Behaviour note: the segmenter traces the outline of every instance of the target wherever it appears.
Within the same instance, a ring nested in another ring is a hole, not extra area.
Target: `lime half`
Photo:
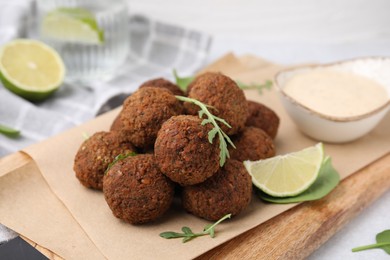
[[[65,67],[62,60],[56,51],[42,42],[24,39],[18,39],[7,43],[0,48],[0,78],[4,86],[18,95],[32,101],[38,101],[43,100],[59,88],[63,81],[65,73]]]
[[[104,41],[104,32],[98,25],[95,17],[93,13],[82,8],[59,8],[47,13],[42,22],[41,29],[42,36],[60,41],[73,42],[89,44],[102,44]]]
[[[324,157],[323,147],[322,143],[317,144],[317,145],[295,152],[284,155],[276,156],[268,159],[256,161],[245,161],[244,164],[247,170],[252,177],[253,184],[264,192],[275,197],[284,197],[297,195],[303,192],[311,186],[318,177]]]

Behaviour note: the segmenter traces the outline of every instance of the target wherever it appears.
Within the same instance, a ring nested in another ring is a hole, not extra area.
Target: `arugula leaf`
[[[331,158],[329,156],[324,159],[319,174],[316,180],[307,190],[300,194],[296,196],[292,197],[274,197],[267,194],[259,190],[259,194],[260,198],[266,201],[279,204],[296,203],[305,201],[309,201],[321,199],[325,196],[337,186],[340,180],[340,177],[337,171],[332,166]]]
[[[0,133],[8,137],[15,138],[19,136],[20,136],[20,131],[9,127],[8,126],[0,125]]]
[[[357,247],[352,249],[352,252],[357,252],[365,250],[374,249],[383,249],[386,253],[390,255],[390,230],[386,230],[382,232],[377,234],[376,237],[376,242],[378,243],[369,245]]]
[[[107,169],[106,169],[104,174],[105,174],[111,169],[113,165],[117,163],[119,161],[124,159],[128,157],[137,155],[137,153],[133,152],[132,152],[125,154],[121,154],[117,155],[114,159],[107,167]]]
[[[173,72],[174,78],[175,76],[176,83],[178,86],[182,91],[186,92],[187,89],[189,84],[195,79],[195,76],[187,77],[179,77],[176,70],[174,68]]]
[[[208,135],[208,139],[211,144],[216,134],[218,134],[219,141],[220,141],[219,145],[220,151],[220,167],[222,167],[226,161],[226,158],[230,158],[229,152],[227,148],[226,140],[232,147],[236,148],[232,141],[230,140],[229,136],[224,133],[222,129],[218,126],[217,120],[230,128],[232,127],[224,120],[211,114],[209,110],[208,111],[208,106],[201,102],[195,99],[190,98],[181,96],[174,96],[179,100],[185,102],[189,102],[199,106],[201,110],[197,113],[202,120],[202,116],[205,115],[207,116],[207,119],[203,119],[201,124],[203,125],[211,123],[214,127],[213,129],[209,131]]]
[[[182,229],[183,233],[181,233],[170,231],[159,233],[160,237],[168,239],[177,238],[183,238],[182,242],[184,243],[191,240],[192,239],[200,236],[209,235],[213,238],[215,237],[215,227],[223,221],[227,219],[227,218],[231,218],[231,214],[227,214],[213,224],[207,224],[204,228],[202,232],[198,233],[193,233],[193,232],[190,228],[186,226],[182,227]]]

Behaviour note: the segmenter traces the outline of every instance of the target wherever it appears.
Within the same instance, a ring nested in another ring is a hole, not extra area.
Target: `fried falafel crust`
[[[278,115],[271,109],[263,104],[253,101],[247,101],[248,103],[249,115],[246,121],[245,126],[252,126],[257,127],[263,130],[273,139],[276,137],[280,121]]]
[[[156,165],[155,160],[153,155],[149,154],[147,155],[139,155],[131,156],[119,161],[113,165],[104,177],[103,186],[103,190],[105,199],[113,213],[116,217],[132,224],[141,224],[150,222],[155,220],[162,216],[169,208],[173,200],[174,192],[174,184],[164,175],[160,171]]]
[[[145,87],[135,92],[125,100],[122,112],[120,118],[123,130],[127,131],[129,140],[137,147],[145,149],[152,147],[155,141],[157,134],[163,123],[171,117],[177,115],[182,114],[184,110],[182,105],[169,90],[152,87]]]
[[[248,115],[248,105],[244,93],[232,79],[220,73],[215,73],[209,72],[198,76],[190,85],[189,89],[188,97],[196,99],[212,107],[210,110],[211,113],[227,121],[232,126],[230,128],[223,124],[219,125],[225,133],[229,135],[235,134],[243,129]],[[184,106],[188,114],[196,115],[200,109],[196,105],[189,103],[184,103]]]
[[[241,162],[234,160],[228,160],[223,168],[220,169],[215,175],[204,182],[196,185],[184,187],[182,194],[182,202],[183,206],[186,210],[194,215],[211,221],[215,221],[230,213],[234,216],[243,211],[250,203],[252,196],[252,184],[251,177],[247,172],[244,166]]]
[[[122,110],[115,118],[112,123],[110,127],[110,130],[113,131],[118,131],[123,129],[122,122],[120,116],[121,118],[121,114]]]
[[[157,78],[145,82],[138,88],[150,87],[154,87],[167,89],[173,93],[175,95],[184,96],[184,92],[175,84],[168,80],[163,78]]]
[[[259,128],[255,127],[246,127],[243,131],[231,138],[237,149],[230,147],[229,150],[230,158],[237,160],[242,162],[246,160],[257,161],[257,160],[269,158],[275,156],[275,146],[272,139],[266,132]]]
[[[118,154],[127,154],[136,151],[135,147],[128,141],[125,133],[121,131],[114,131],[110,132],[97,132],[82,143],[75,157],[73,170],[74,169],[75,173],[81,184],[88,188],[94,188],[92,189],[102,190],[103,184],[102,185],[104,173],[109,165],[115,158]]]
[[[208,132],[213,128],[208,124],[201,126],[202,119],[196,116],[184,115],[180,115],[171,118],[165,122],[158,133],[154,151],[157,163],[161,171],[173,181],[183,186],[196,184],[204,181],[218,171],[219,167],[219,141],[216,137],[211,144],[208,140]]]

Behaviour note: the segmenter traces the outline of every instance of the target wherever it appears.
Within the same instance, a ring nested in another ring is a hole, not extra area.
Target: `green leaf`
[[[219,134],[219,138],[220,142],[219,146],[220,148],[220,167],[223,167],[224,163],[225,165],[227,154],[228,154],[228,150],[227,147],[226,142],[225,142],[223,137],[222,134]]]
[[[185,243],[191,240],[195,237],[197,236],[186,236],[188,237],[184,237],[182,241],[184,243]]]
[[[381,248],[386,251],[387,254],[390,254],[390,230],[386,230],[382,232],[377,234],[376,239],[377,243],[387,244],[387,246],[382,246]]]
[[[204,231],[208,230],[206,231],[209,233],[210,237],[214,238],[215,236],[215,227],[214,229],[213,224],[209,224],[204,227]]]
[[[168,232],[163,232],[158,235],[163,238],[170,239],[174,238],[183,237],[183,234],[181,233],[174,232],[170,231],[166,231]]]
[[[260,84],[256,83],[246,84],[240,81],[236,81],[237,85],[242,89],[244,90],[251,89],[257,89],[260,95],[261,93],[262,95],[263,90],[266,89],[270,90],[273,84],[271,80],[266,80],[264,84]]]
[[[218,129],[214,128],[208,132],[208,140],[212,145],[213,141],[213,140],[218,131]]]
[[[202,119],[201,125],[203,126],[209,123],[211,123],[211,120],[209,119],[204,119],[203,121]]]
[[[251,89],[257,89],[260,95],[264,89],[268,89],[268,90],[272,88],[273,82],[270,80],[266,80],[263,84],[255,83],[246,84],[238,80],[235,80],[236,83],[238,87],[244,90]],[[174,68],[173,73],[176,83],[181,90],[185,92],[187,91],[189,85],[195,78],[195,76],[184,77],[180,77],[177,73],[177,72]]]
[[[292,197],[274,197],[264,193],[259,190],[259,194],[260,198],[264,200],[269,202],[281,204],[292,203],[297,203],[299,202],[317,200],[322,198],[325,196],[336,187],[340,180],[339,173],[333,168],[330,157],[326,157],[324,160],[320,170],[319,175],[317,179],[307,190],[300,194],[296,196]]]
[[[184,226],[183,228],[182,226],[182,231],[186,234],[193,234],[192,230],[188,227]]]
[[[213,224],[209,224],[205,226],[203,231],[199,233],[193,233],[191,229],[190,228],[186,226],[182,227],[182,231],[185,233],[179,233],[170,231],[159,233],[160,237],[168,239],[177,238],[183,238],[182,242],[184,243],[196,237],[203,236],[207,235],[208,233],[213,239],[215,236],[215,227],[220,223],[226,219],[231,217],[231,214],[228,214],[223,217]]]
[[[120,154],[116,156],[112,162],[108,165],[106,171],[105,169],[105,174],[111,169],[113,165],[117,163],[117,162],[126,158],[130,156],[134,156],[138,154],[134,152],[129,152],[131,153],[124,154]]]
[[[357,247],[352,249],[352,252],[357,252],[365,250],[374,249],[383,249],[386,253],[390,255],[390,230],[386,230],[382,232],[377,234],[376,237],[376,244],[373,244],[362,246]]]
[[[199,118],[202,118],[205,112],[206,111],[200,110],[199,109],[198,114]]]
[[[181,96],[174,96],[179,100],[185,102],[189,102],[194,104],[200,107],[200,111],[198,113],[201,119],[203,115],[207,115],[207,119],[205,119],[200,123],[203,125],[210,123],[215,127],[209,131],[208,139],[211,144],[215,136],[214,130],[218,133],[220,143],[219,147],[220,149],[220,166],[222,167],[226,161],[226,158],[229,158],[229,152],[227,148],[226,140],[230,144],[235,148],[234,144],[230,139],[223,131],[218,124],[217,121],[221,122],[225,124],[230,128],[232,127],[224,120],[211,114],[209,110],[208,111],[208,106],[201,102],[195,99]],[[213,137],[212,139],[209,137]]]
[[[8,137],[15,138],[19,136],[20,136],[20,131],[9,127],[8,126],[0,125],[0,133]]]
[[[88,140],[90,137],[88,133],[86,132],[82,132],[82,137],[83,135],[84,140]]]
[[[182,77],[178,76],[177,71],[175,70],[173,70],[174,78],[175,76],[176,83],[181,90],[185,92],[187,91],[188,86],[195,78],[194,76],[188,77]]]

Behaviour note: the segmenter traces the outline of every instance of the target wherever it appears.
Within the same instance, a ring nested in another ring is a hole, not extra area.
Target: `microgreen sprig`
[[[181,233],[170,231],[160,233],[160,237],[168,239],[177,238],[183,238],[182,242],[184,243],[191,240],[192,239],[200,236],[209,235],[213,238],[215,237],[215,227],[220,223],[226,219],[231,218],[231,214],[228,214],[223,217],[213,224],[209,224],[205,226],[202,232],[198,233],[193,233],[193,232],[190,228],[186,226],[182,227],[182,229],[183,233]]]
[[[84,140],[87,140],[91,137],[90,136],[87,132],[82,132],[82,137],[83,135]]]
[[[266,80],[263,84],[257,83],[252,83],[248,84],[241,82],[243,81],[235,80],[236,83],[239,88],[243,90],[256,89],[258,90],[259,94],[262,94],[263,90],[266,89],[271,89],[273,82],[270,80]],[[195,78],[195,76],[181,77],[178,75],[176,70],[173,70],[173,74],[175,78],[176,83],[181,90],[185,92],[187,90],[188,86]]]
[[[231,126],[223,119],[213,115],[208,109],[209,106],[195,99],[190,98],[181,96],[176,96],[177,99],[181,101],[188,102],[192,103],[200,107],[198,114],[201,119],[206,114],[207,118],[203,120],[201,124],[204,125],[210,123],[215,127],[208,132],[208,141],[212,144],[217,133],[219,138],[220,144],[219,142],[220,154],[220,165],[221,167],[226,163],[226,158],[230,158],[229,152],[227,148],[227,143],[229,143],[232,147],[236,148],[235,146],[229,137],[218,125],[217,121],[222,123],[231,128]]]
[[[113,165],[117,163],[119,161],[124,159],[128,157],[137,155],[137,153],[133,152],[129,152],[131,153],[124,154],[120,154],[116,156],[112,162],[108,164],[106,171],[105,169],[105,174],[111,169]]]
[[[177,72],[174,68],[173,73],[173,74],[175,78],[176,83],[181,90],[185,92],[187,90],[188,86],[195,78],[195,76],[184,77],[180,77],[177,73]]]
[[[243,90],[253,89],[257,89],[260,95],[261,93],[262,95],[263,90],[266,89],[270,90],[273,84],[271,80],[266,80],[264,84],[254,83],[246,84],[240,81],[236,81],[237,85]]]

